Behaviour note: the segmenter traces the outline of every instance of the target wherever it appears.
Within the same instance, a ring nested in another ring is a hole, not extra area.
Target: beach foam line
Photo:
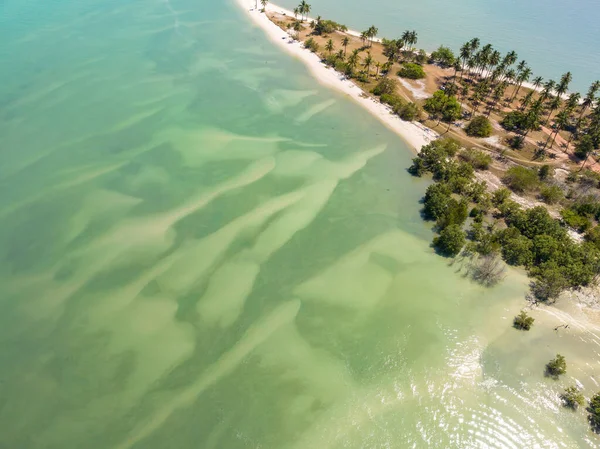
[[[255,0],[236,0],[238,5],[245,11],[254,23],[260,27],[273,42],[290,54],[301,60],[309,69],[312,75],[323,85],[335,89],[351,98],[366,109],[386,126],[397,134],[416,151],[439,137],[436,132],[416,122],[406,122],[393,113],[389,107],[372,98],[364,96],[363,90],[342,74],[324,65],[318,55],[303,47],[302,43],[292,39],[290,35],[270,20],[266,15],[255,8]],[[293,13],[276,5],[268,4],[267,11],[285,14],[293,17]]]

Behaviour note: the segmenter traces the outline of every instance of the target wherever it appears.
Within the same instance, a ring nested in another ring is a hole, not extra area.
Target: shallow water
[[[584,94],[591,83],[600,78],[600,60],[597,56],[597,44],[600,40],[600,11],[597,0],[529,0],[525,1],[503,0],[466,0],[451,2],[447,0],[423,0],[417,1],[373,0],[368,2],[356,0],[321,0],[311,2],[313,16],[320,15],[344,23],[350,28],[363,30],[374,24],[378,27],[380,35],[389,38],[399,38],[405,29],[417,30],[419,40],[417,47],[432,51],[442,44],[451,47],[457,54],[461,45],[472,38],[479,37],[484,44],[489,42],[503,53],[512,50],[516,51],[520,58],[526,60],[536,76],[558,80],[563,73],[571,71],[573,75],[571,88]],[[295,0],[278,0],[276,4],[292,9],[300,3]]]
[[[301,64],[278,52],[232,3],[203,5],[190,0],[110,2],[87,0],[74,3],[5,0],[0,31],[0,54],[8,69],[0,72],[0,342],[0,446],[14,448],[176,448],[557,447],[596,447],[598,439],[589,433],[583,415],[559,410],[557,393],[576,377],[592,394],[598,365],[596,328],[572,326],[570,332],[554,333],[551,327],[570,318],[565,312],[535,312],[540,325],[526,335],[510,329],[510,321],[522,306],[526,280],[515,272],[497,289],[488,290],[473,284],[429,248],[431,233],[420,217],[418,203],[428,183],[406,175],[411,155],[402,141],[356,105],[316,84]],[[568,357],[570,378],[556,382],[543,378],[543,364],[559,350]]]

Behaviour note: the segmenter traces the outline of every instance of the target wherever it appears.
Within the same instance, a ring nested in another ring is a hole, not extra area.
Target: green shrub
[[[430,59],[431,62],[436,63],[443,67],[448,67],[452,66],[455,62],[456,58],[454,54],[450,48],[443,46],[441,46],[431,54]]]
[[[538,185],[538,177],[535,171],[528,168],[520,166],[513,166],[507,170],[506,174],[503,181],[510,189],[516,192],[523,192],[535,189]]]
[[[319,48],[319,44],[311,37],[304,42],[304,47],[310,50],[315,53],[317,52]]]
[[[524,130],[526,125],[526,114],[522,112],[518,111],[512,111],[505,115],[503,119],[500,124],[505,130],[511,131]]]
[[[585,402],[585,399],[583,395],[576,386],[568,386],[560,396],[560,397],[563,402],[563,406],[570,408],[574,410],[577,410],[579,406],[583,406]]]
[[[564,197],[564,195],[561,188],[555,185],[551,186],[543,186],[540,192],[540,196],[543,201],[548,204],[555,204],[561,201]]]
[[[415,80],[425,78],[426,75],[421,65],[413,63],[404,63],[402,67],[397,74],[401,77]]]
[[[493,128],[490,121],[486,117],[482,116],[477,116],[471,120],[465,129],[467,135],[474,137],[488,137],[492,134]]]
[[[347,27],[334,21],[318,18],[314,26],[313,30],[313,34],[318,35],[329,34],[334,32],[338,30],[343,31],[345,28],[347,31]]]
[[[448,186],[443,183],[436,183],[428,187],[424,199],[424,205],[423,214],[425,219],[436,220],[442,216],[446,210],[451,199],[451,192]]]
[[[401,119],[407,121],[411,121],[418,120],[421,115],[421,111],[418,105],[412,102],[410,102],[399,108],[397,112]]]
[[[513,323],[513,327],[517,329],[522,330],[529,331],[534,321],[534,318],[530,317],[525,311],[521,311],[519,315],[515,316]]]
[[[437,219],[437,225],[439,229],[443,229],[451,225],[462,225],[466,221],[468,214],[468,202],[464,199],[458,201],[451,197],[447,202],[444,210],[441,215]]]
[[[527,266],[532,263],[533,259],[532,246],[532,241],[519,233],[518,236],[506,239],[502,246],[502,254],[504,259],[509,265],[520,266]]]
[[[590,400],[589,404],[586,410],[588,411],[588,421],[594,432],[600,433],[600,392],[594,395]]]
[[[511,148],[515,150],[520,150],[524,147],[525,141],[525,137],[520,135],[516,135],[508,139],[508,143]]]
[[[428,57],[426,52],[424,49],[420,49],[415,56],[415,62],[416,62],[421,65],[426,63],[428,59]]]
[[[427,99],[424,104],[424,109],[428,112],[434,115],[440,116],[446,121],[453,121],[461,117],[462,110],[460,104],[454,96],[448,96],[443,90],[438,90],[433,95],[433,96]]]
[[[554,174],[554,170],[551,166],[546,164],[541,167],[538,172],[539,179],[543,181],[547,180],[548,178],[553,176]]]
[[[492,201],[495,206],[498,206],[502,204],[511,197],[511,191],[506,188],[500,188],[496,190],[495,190],[492,195]]]
[[[392,94],[396,94],[397,90],[399,86],[398,81],[392,78],[384,77],[378,83],[373,90],[372,93],[379,96],[386,94],[390,95]]]
[[[546,366],[546,374],[550,377],[557,379],[561,375],[566,374],[566,362],[564,356],[557,354],[555,358],[548,362]]]
[[[582,215],[581,215],[576,211],[572,209],[563,209],[561,212],[561,216],[565,224],[576,230],[580,232],[584,232],[591,227],[591,223],[589,219]]]
[[[395,112],[402,109],[401,108],[405,105],[405,101],[398,95],[394,93],[389,94],[385,93],[380,96],[380,101],[391,106],[392,110]]]
[[[481,170],[487,170],[491,164],[492,160],[491,156],[483,151],[472,148],[470,148],[463,151],[459,154],[459,157],[471,165],[474,169]]]
[[[437,172],[447,159],[453,157],[457,153],[460,148],[460,144],[456,141],[449,138],[440,138],[422,147],[417,157],[413,159],[413,163],[408,171],[415,176],[421,176],[428,172]]]
[[[441,231],[439,236],[434,239],[433,244],[436,249],[442,254],[448,256],[456,256],[461,250],[465,244],[466,241],[464,232],[460,226],[455,224],[453,224],[448,226]]]

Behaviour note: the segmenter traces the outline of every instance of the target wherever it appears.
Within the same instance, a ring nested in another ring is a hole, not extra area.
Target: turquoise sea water
[[[510,321],[523,305],[526,280],[512,272],[500,287],[490,290],[473,284],[429,248],[432,233],[419,217],[419,201],[428,183],[405,174],[412,155],[400,139],[352,102],[318,85],[302,64],[279,52],[234,4],[183,0],[77,1],[6,0],[0,5],[0,328],[0,447],[14,449],[304,448],[597,447],[599,440],[588,431],[584,415],[561,410],[557,395],[566,384],[579,380],[589,394],[595,390],[599,341],[596,328],[572,326],[568,333],[551,330],[570,316],[534,312],[538,324],[527,334],[511,330]],[[558,351],[568,356],[569,378],[556,382],[543,378],[543,365]]]
[[[374,23],[378,28],[380,35],[389,38],[398,38],[405,29],[417,30],[419,40],[417,47],[432,51],[441,44],[449,46],[457,52],[462,44],[473,37],[479,37],[483,43],[489,42],[502,52],[515,50],[521,59],[525,59],[536,75],[557,80],[565,71],[571,71],[573,75],[572,89],[584,94],[591,82],[600,79],[600,60],[597,49],[600,38],[600,5],[597,0],[484,0],[464,0],[460,1],[434,0],[407,1],[385,0],[362,1],[356,0],[319,0],[310,2],[313,16],[331,17],[353,29],[365,29]],[[277,4],[292,9],[299,3],[294,0],[278,0]]]

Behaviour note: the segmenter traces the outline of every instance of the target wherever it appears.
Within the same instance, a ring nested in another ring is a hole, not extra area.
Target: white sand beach
[[[255,8],[255,0],[237,0],[238,5],[243,8],[254,23],[264,30],[268,37],[279,46],[306,64],[312,74],[321,84],[335,89],[350,97],[370,112],[389,128],[405,140],[414,150],[419,151],[421,147],[436,139],[438,134],[417,122],[407,122],[402,120],[396,115],[392,113],[389,107],[369,97],[365,97],[361,88],[341,74],[323,64],[318,56],[307,49],[299,42],[292,39],[288,34],[269,19],[266,15]],[[272,4],[267,4],[267,11],[294,16],[292,12]]]

